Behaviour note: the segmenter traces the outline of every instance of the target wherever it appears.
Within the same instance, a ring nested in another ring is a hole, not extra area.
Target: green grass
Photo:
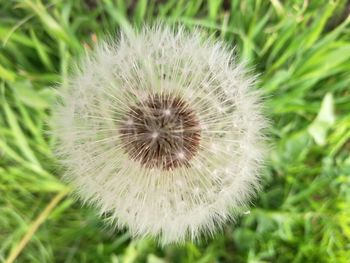
[[[69,0],[22,0],[14,1],[0,0],[0,241],[0,262],[4,262],[15,251],[19,252],[16,262],[207,262],[350,262],[350,34],[349,1],[322,0],[316,1],[288,0],[225,1],[181,0],[158,1],[94,0],[77,1]],[[257,87],[265,93],[267,112],[272,121],[271,135],[273,147],[264,177],[264,189],[254,202],[249,215],[243,215],[236,225],[229,225],[213,239],[204,240],[198,244],[188,243],[184,245],[161,248],[152,240],[131,240],[126,231],[114,232],[105,228],[92,209],[81,205],[65,193],[69,189],[59,180],[61,171],[52,153],[53,139],[49,134],[50,107],[56,96],[53,85],[66,82],[69,65],[93,45],[95,35],[99,39],[108,33],[136,26],[162,18],[169,24],[180,21],[189,27],[197,26],[236,47],[237,53],[261,77]],[[20,244],[24,236],[28,242]]]

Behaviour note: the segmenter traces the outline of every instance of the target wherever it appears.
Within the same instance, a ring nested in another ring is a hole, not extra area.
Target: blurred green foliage
[[[55,197],[68,189],[59,179],[61,171],[52,153],[53,139],[49,134],[50,107],[56,96],[53,86],[57,83],[65,84],[71,63],[106,35],[160,19],[168,23],[181,22],[190,28],[196,26],[236,47],[239,58],[247,62],[253,72],[261,74],[257,89],[262,90],[266,98],[266,112],[272,121],[271,138],[273,144],[268,165],[263,177],[264,189],[255,201],[249,214],[243,215],[235,225],[230,224],[212,239],[203,240],[198,244],[188,243],[184,245],[161,248],[152,240],[131,240],[126,232],[117,232],[106,229],[92,208],[83,207],[69,195],[64,198],[46,215],[43,223],[20,252],[16,262],[147,262],[151,263],[174,262],[350,262],[350,29],[349,22],[350,2],[345,0],[322,0],[316,1],[288,0],[236,0],[162,0],[64,0],[0,0],[0,262],[4,262],[11,252],[18,250],[20,240],[33,229],[33,223]]]

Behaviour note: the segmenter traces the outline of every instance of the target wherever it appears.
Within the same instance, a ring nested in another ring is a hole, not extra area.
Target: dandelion
[[[158,25],[144,28],[137,33],[121,34],[118,40],[101,43],[92,54],[83,60],[60,97],[61,101],[54,111],[54,132],[59,140],[57,151],[66,169],[64,176],[75,188],[78,196],[84,201],[93,205],[118,228],[127,227],[134,237],[153,236],[162,244],[175,243],[198,239],[202,234],[212,235],[226,222],[247,211],[249,201],[259,187],[259,174],[265,151],[263,131],[267,123],[261,113],[259,93],[250,90],[256,78],[247,76],[244,66],[235,61],[234,54],[223,43],[203,37],[199,31],[188,32],[181,27],[173,28]]]

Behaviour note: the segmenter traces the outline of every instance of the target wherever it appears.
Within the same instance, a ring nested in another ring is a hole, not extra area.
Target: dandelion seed
[[[102,214],[109,215],[112,222],[118,227],[127,227],[135,237],[152,236],[158,238],[161,244],[182,242],[199,238],[203,233],[213,234],[224,222],[249,208],[246,204],[259,187],[259,173],[264,157],[265,148],[263,130],[267,124],[261,113],[258,93],[251,90],[255,78],[247,77],[243,66],[236,63],[233,54],[223,43],[204,39],[198,31],[188,33],[181,27],[173,30],[165,26],[146,27],[133,35],[122,34],[118,40],[103,43],[87,58],[82,62],[76,73],[69,81],[69,88],[62,91],[61,102],[54,111],[54,132],[59,140],[57,151],[66,169],[64,177],[76,187],[77,193],[83,201],[92,203]]]

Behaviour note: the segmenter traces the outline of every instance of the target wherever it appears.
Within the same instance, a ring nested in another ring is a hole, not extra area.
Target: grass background
[[[133,1],[121,0],[50,0],[0,0],[0,262],[43,262],[223,262],[350,262],[350,32],[350,1],[252,0],[243,1],[197,0],[148,0]],[[270,156],[270,162],[264,176],[264,191],[256,198],[249,214],[241,217],[235,226],[230,224],[212,240],[204,240],[198,244],[188,243],[184,245],[161,248],[152,240],[131,240],[126,231],[116,232],[106,229],[91,208],[83,207],[69,196],[69,190],[59,179],[61,172],[52,153],[53,138],[47,135],[50,107],[56,95],[52,85],[59,82],[64,84],[69,73],[68,68],[74,59],[79,57],[106,33],[130,28],[160,18],[169,23],[180,21],[189,27],[197,26],[236,47],[240,58],[247,61],[261,77],[258,86],[267,97],[266,106],[273,125],[270,132],[274,146]]]

